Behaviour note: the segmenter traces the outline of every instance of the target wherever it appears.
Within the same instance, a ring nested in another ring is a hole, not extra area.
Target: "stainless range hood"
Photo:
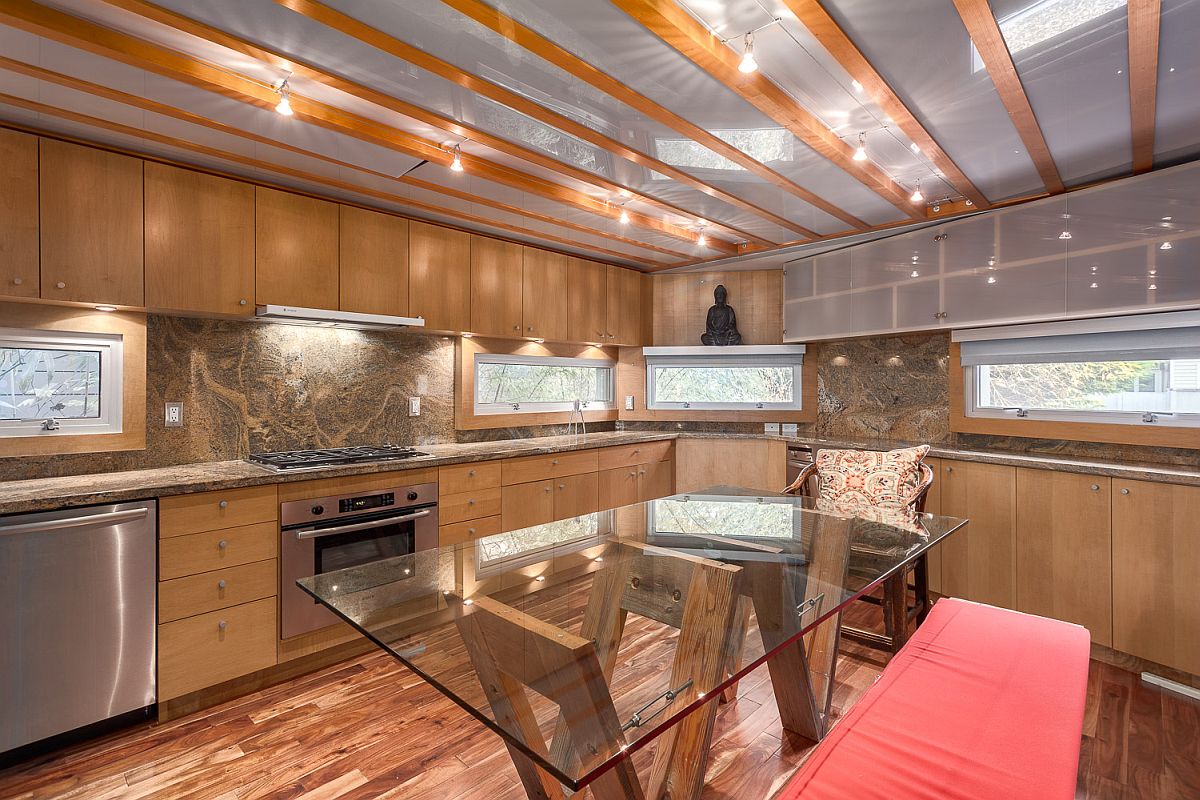
[[[260,321],[319,327],[368,330],[377,330],[407,327],[423,327],[426,321],[420,317],[408,317],[275,305],[257,305],[256,316]]]

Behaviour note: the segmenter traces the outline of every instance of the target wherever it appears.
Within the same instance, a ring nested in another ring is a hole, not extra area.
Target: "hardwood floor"
[[[524,796],[501,740],[386,655],[373,653],[178,720],[132,729],[0,772],[0,797],[105,800],[149,798],[241,800],[245,798],[302,798],[306,800],[434,800],[518,800]],[[1093,660],[1090,675],[1077,799],[1200,798],[1200,704],[1142,683],[1136,674]],[[703,797],[709,800],[770,798],[805,759],[809,750],[782,730],[764,667],[742,680],[736,701],[720,707]],[[886,655],[847,643],[843,648],[834,700],[835,714],[849,707],[867,690],[886,663]],[[662,670],[653,655],[653,635],[632,618],[630,634],[643,639],[619,665],[633,676]],[[650,746],[634,757],[640,773],[646,773],[654,749]]]

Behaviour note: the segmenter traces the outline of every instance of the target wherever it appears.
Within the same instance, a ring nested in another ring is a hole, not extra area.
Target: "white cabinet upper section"
[[[1200,307],[1200,164],[1189,164],[1007,209],[1003,209],[789,263],[785,271],[784,340],[790,342],[897,332],[1080,317],[1141,311]]]

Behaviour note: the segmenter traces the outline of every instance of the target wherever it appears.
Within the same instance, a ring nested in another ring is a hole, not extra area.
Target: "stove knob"
[[[323,505],[314,505],[311,509],[311,513],[314,515],[318,515],[323,514],[324,510]]]
[[[407,500],[412,501],[417,500],[419,496],[416,491],[410,491],[407,495]]]

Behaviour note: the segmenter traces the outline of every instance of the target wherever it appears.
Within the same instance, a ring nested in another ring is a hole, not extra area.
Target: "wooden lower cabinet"
[[[1200,580],[1200,487],[1114,479],[1112,498],[1112,566],[1113,648],[1193,674],[1200,674],[1200,603],[1195,592]]]
[[[162,539],[159,544],[159,575],[161,581],[277,557],[279,535],[277,523],[272,521],[234,528],[215,530]]]
[[[668,496],[674,493],[675,473],[675,461],[660,461],[642,465],[639,469],[639,501],[644,502],[655,499]]]
[[[1111,479],[1049,470],[1020,468],[1016,470],[1016,610],[1080,624],[1088,628],[1095,643],[1112,646],[1112,592]]]
[[[553,520],[561,520],[599,511],[598,496],[598,474],[594,472],[556,479],[554,483]]]
[[[676,440],[676,463],[675,491],[681,493],[698,491],[715,486],[726,485],[773,492],[778,492],[786,486],[786,443],[782,440],[742,439],[712,439],[689,438]]]
[[[276,595],[279,577],[276,558],[159,582],[158,590],[158,612],[160,624]]]
[[[452,524],[467,520],[496,515],[501,512],[502,495],[500,487],[483,489],[451,494],[440,495],[438,514],[440,524]]]
[[[949,535],[941,549],[941,590],[943,594],[1012,609],[1016,605],[1015,574],[1016,473],[1015,467],[972,462],[945,461],[941,470],[941,510],[944,515],[969,519],[967,526]]]
[[[640,501],[640,483],[638,473],[639,466],[629,466],[603,470],[598,473],[598,480],[599,490],[598,501],[600,508],[613,508],[634,504]]]
[[[274,665],[276,661],[277,624],[276,597],[271,597],[159,625],[158,632],[158,701],[163,702]]]
[[[926,459],[925,463],[933,470],[933,481],[926,495],[925,512],[936,515],[941,515],[941,461],[937,459]],[[942,593],[941,570],[942,544],[931,547],[927,554],[927,584],[929,592]]]
[[[553,479],[504,486],[502,492],[502,528],[506,531],[547,523],[554,520],[555,483]]]
[[[446,525],[442,525],[439,529],[439,546],[443,547],[461,544],[483,537],[491,536],[502,532],[502,516],[496,515],[477,519],[472,519],[461,522]]]

